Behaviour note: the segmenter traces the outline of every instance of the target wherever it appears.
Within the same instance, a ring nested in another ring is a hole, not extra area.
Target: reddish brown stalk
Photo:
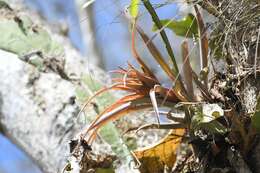
[[[187,93],[185,88],[184,87],[183,83],[178,79],[176,77],[171,69],[167,63],[166,63],[161,54],[157,48],[149,38],[140,27],[136,26],[136,28],[141,37],[145,43],[148,49],[154,58],[165,72],[170,79],[174,82],[175,82],[175,86],[173,89],[173,90],[178,98],[183,101],[187,101]]]
[[[136,90],[133,86],[130,87],[126,86],[125,87],[123,83],[119,84],[121,83],[116,83],[118,84],[113,84],[113,85],[109,87],[105,87],[97,91],[94,95],[89,98],[88,99],[84,104],[82,108],[79,113],[80,114],[92,100],[96,97],[109,90],[122,90],[132,92],[138,91],[140,90]]]
[[[143,40],[148,49],[154,58],[165,72],[172,81],[176,80],[175,76],[173,72],[169,66],[164,60],[163,57],[159,51],[156,47],[144,32],[139,26],[136,26],[136,29],[139,34]]]
[[[183,64],[183,68],[184,78],[183,78],[186,85],[187,93],[191,101],[194,101],[194,92],[193,87],[192,74],[192,70],[189,58],[189,54],[188,45],[187,41],[184,41],[181,46],[182,46],[182,52]]]
[[[132,112],[137,112],[135,111],[146,109],[150,107],[151,107],[151,103],[136,105],[131,102],[127,102],[123,104],[120,105],[125,107],[120,108],[120,106],[116,105],[118,103],[114,104],[113,109],[107,109],[96,118],[94,122],[91,123],[85,134],[88,134],[89,138],[88,137],[88,141],[93,140],[94,137],[95,139],[95,134],[97,133],[98,129],[107,123],[111,121],[113,121],[119,119],[119,118]]]
[[[153,73],[144,62],[140,57],[136,49],[135,44],[135,32],[136,30],[134,26],[133,26],[131,35],[132,43],[131,47],[132,51],[134,57],[140,65],[142,70],[145,72],[143,73],[145,73],[152,77],[156,79],[156,78]]]
[[[208,67],[208,41],[206,31],[202,17],[199,11],[197,6],[195,4],[194,7],[196,13],[196,17],[198,24],[199,28],[200,44],[200,51],[201,60],[202,69],[200,69],[205,71]],[[205,88],[208,90],[208,79],[207,75],[206,75],[203,81],[204,81]]]
[[[193,70],[192,72],[192,76],[194,81],[200,90],[205,100],[212,102],[212,99],[208,91],[203,84],[202,84],[197,75]]]

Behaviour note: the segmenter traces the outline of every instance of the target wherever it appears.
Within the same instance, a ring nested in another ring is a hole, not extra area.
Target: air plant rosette
[[[117,77],[113,78],[113,84],[98,91],[84,103],[83,110],[98,96],[109,90],[116,90],[123,91],[127,94],[116,101],[101,112],[83,133],[84,139],[90,147],[97,136],[99,129],[109,122],[117,120],[127,115],[137,112],[151,110],[157,118],[157,123],[146,124],[132,129],[137,131],[149,129],[167,129],[169,132],[164,138],[150,146],[138,149],[132,152],[134,158],[140,172],[162,172],[166,170],[176,172],[178,170],[189,172],[195,172],[211,170],[214,168],[227,168],[231,171],[235,170],[233,157],[242,163],[245,163],[242,158],[246,158],[252,147],[254,136],[259,132],[259,97],[256,96],[257,100],[257,104],[253,112],[246,114],[242,110],[243,106],[236,89],[231,85],[235,85],[239,82],[236,78],[230,79],[230,74],[224,74],[216,71],[213,64],[209,65],[211,53],[208,50],[216,50],[209,46],[213,43],[208,38],[208,34],[199,7],[206,9],[210,13],[217,12],[210,8],[210,0],[205,3],[192,4],[194,8],[194,14],[189,14],[181,20],[160,20],[154,8],[149,0],[142,0],[142,2],[136,1],[132,1],[129,10],[131,18],[131,26],[132,42],[131,49],[134,57],[140,67],[138,68],[129,63],[127,68],[120,68],[114,71]],[[180,70],[177,64],[176,59],[167,35],[164,29],[170,29],[177,35],[187,38],[192,38],[199,43],[201,71],[198,75],[192,68],[190,61],[190,55],[188,43],[186,40],[181,43],[182,63]],[[138,24],[138,9],[139,3],[142,3],[152,18],[154,25],[153,29],[156,33],[156,35],[160,35],[168,55],[170,63],[166,61],[161,52],[155,45],[152,38],[147,35]],[[169,87],[163,86],[154,73],[139,54],[136,49],[136,40],[137,34],[140,36],[151,55],[171,82],[173,86]],[[177,159],[177,152],[184,142],[186,145],[187,152]],[[166,116],[169,123],[165,124],[160,122],[160,116]],[[259,79],[259,71],[255,70],[255,77]],[[176,116],[176,112],[181,112],[183,116]],[[210,70],[213,75],[208,75]],[[254,75],[250,73],[249,76]]]

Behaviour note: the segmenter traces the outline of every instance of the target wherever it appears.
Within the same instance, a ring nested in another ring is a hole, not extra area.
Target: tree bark
[[[80,109],[78,105],[75,101],[76,95],[75,89],[82,85],[80,78],[85,74],[91,75],[96,80],[100,80],[104,83],[108,83],[108,77],[98,68],[89,63],[70,46],[67,40],[49,31],[51,38],[58,40],[59,44],[64,46],[64,55],[60,56],[47,54],[49,56],[42,55],[38,55],[43,62],[43,69],[39,70],[39,67],[33,66],[30,62],[30,56],[21,56],[16,52],[12,50],[0,50],[0,78],[1,82],[0,89],[0,125],[2,133],[22,149],[38,164],[42,171],[47,173],[60,172],[63,168],[69,155],[69,148],[68,143],[80,130],[85,125],[76,121],[77,115]],[[17,9],[17,1],[11,1],[14,2],[9,4],[11,8],[16,8],[9,12],[7,8],[1,8],[1,14],[14,13],[18,18],[21,13],[28,13],[35,25],[35,21],[39,22],[39,17],[35,16],[30,13],[26,12],[24,8]],[[0,21],[8,18],[8,15],[0,17]],[[89,55],[93,59],[98,58],[94,55]]]

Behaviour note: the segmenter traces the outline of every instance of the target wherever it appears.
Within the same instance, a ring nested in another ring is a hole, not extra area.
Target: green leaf
[[[130,7],[129,11],[130,9],[130,15],[134,18],[136,18],[138,14],[139,4],[140,0],[131,0],[131,3],[129,9]]]
[[[257,101],[256,109],[251,119],[253,127],[256,129],[257,133],[260,133],[260,96],[259,94]]]
[[[162,25],[169,29],[171,29],[176,35],[190,38],[194,37],[197,38],[198,36],[198,27],[196,19],[192,14],[188,14],[188,15],[180,20],[168,20],[170,19],[161,20]],[[153,31],[157,31],[158,29],[155,24],[153,27]]]
[[[32,52],[35,51],[40,51],[44,54],[48,56],[59,56],[63,54],[63,50],[62,46],[57,43],[58,42],[53,41],[48,32],[43,29],[39,26],[34,26],[32,21],[31,21],[29,17],[25,16],[16,17],[16,21],[12,18],[5,18],[0,20],[0,33],[4,33],[1,35],[0,44],[0,49],[1,49],[17,54],[18,56],[22,56]]]
[[[150,2],[149,0],[142,0],[143,3],[145,7],[151,16],[153,21],[155,24],[155,26],[161,30],[160,33],[162,39],[165,45],[165,47],[170,58],[174,66],[174,73],[175,75],[179,74],[179,70],[178,67],[173,51],[171,47],[171,45],[165,31],[164,32],[163,26],[154,8]]]
[[[224,126],[219,122],[216,119],[224,115],[224,111],[223,110],[219,105],[215,104],[205,104],[195,107],[195,113],[193,117],[192,118],[192,123],[191,121],[192,127],[192,129],[195,131],[201,129],[205,130],[210,133],[213,134],[218,133],[223,134],[227,132],[227,128]]]
[[[96,171],[96,173],[115,173],[114,169],[112,168],[98,168]]]
[[[200,126],[200,128],[206,129],[209,133],[214,134],[223,134],[227,132],[228,131],[226,127],[221,124],[221,123],[216,120],[214,120],[209,123],[202,123]]]

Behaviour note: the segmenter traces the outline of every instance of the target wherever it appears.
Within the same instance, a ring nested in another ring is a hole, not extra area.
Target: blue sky
[[[40,173],[40,171],[28,158],[23,152],[14,145],[6,138],[4,136],[0,135],[0,173]]]

